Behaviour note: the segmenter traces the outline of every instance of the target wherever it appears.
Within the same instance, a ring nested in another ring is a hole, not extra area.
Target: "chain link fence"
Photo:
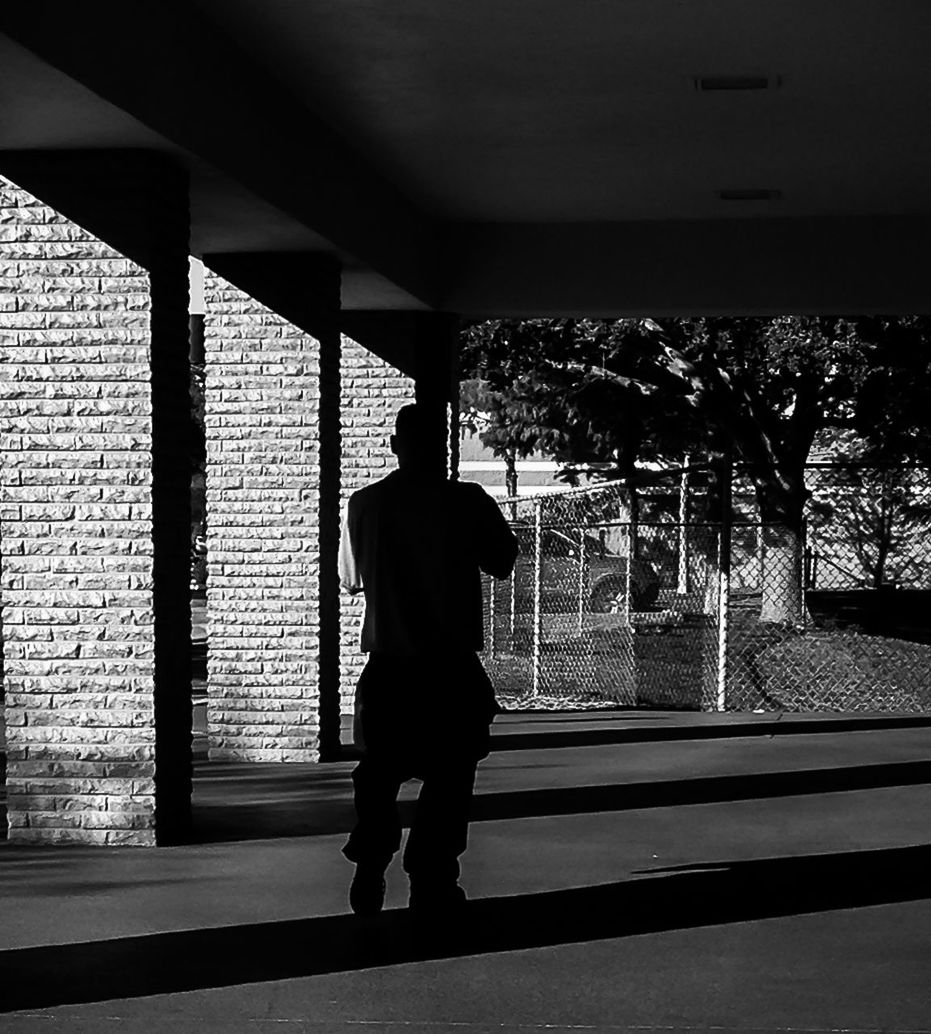
[[[928,470],[912,467],[850,465],[838,466],[816,465],[807,470],[806,485],[811,494],[808,504],[808,536],[806,558],[806,587],[811,591],[897,588],[922,591],[931,587],[931,481]]]
[[[813,468],[807,523],[801,534],[755,520],[755,503],[737,478],[732,501],[733,523],[701,523],[700,491],[706,491],[710,480],[701,473],[690,496],[666,484],[638,492],[635,501],[622,483],[505,501],[501,506],[519,541],[520,554],[511,579],[485,584],[486,640],[484,660],[503,704],[512,708],[623,707],[706,710],[870,711],[931,710],[931,572],[928,561],[931,538],[931,489],[926,471]]]
[[[485,587],[486,625],[485,663],[501,699],[510,706],[614,706],[701,709],[715,693],[719,531],[715,526],[631,521],[626,489],[616,484],[593,491],[567,492],[505,502],[505,513],[519,543],[519,555],[511,578],[499,583],[489,578]]]
[[[732,544],[732,580],[727,634],[727,707],[738,710],[845,711],[921,711],[931,708],[931,483],[928,470],[914,467],[821,462],[806,468],[807,505],[804,532],[791,550],[784,547],[793,536],[779,528],[734,529]],[[734,508],[739,513],[753,513],[754,501],[746,486]],[[786,613],[766,613],[780,601]]]

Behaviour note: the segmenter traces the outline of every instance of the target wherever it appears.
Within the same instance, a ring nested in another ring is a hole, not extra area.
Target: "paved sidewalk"
[[[713,726],[706,715],[506,715],[496,728],[497,749],[481,771],[464,881],[472,900],[460,928],[430,932],[412,928],[398,864],[389,873],[388,911],[371,921],[350,916],[344,899],[351,869],[338,852],[352,818],[348,762],[322,766],[199,765],[195,802],[200,844],[167,849],[42,849],[0,845],[0,1031],[396,1031],[417,1032],[587,1029],[621,1031],[931,1030],[931,729],[927,724],[763,733],[731,720],[716,737],[681,739],[658,731]],[[625,743],[621,730],[651,728],[656,736]]]

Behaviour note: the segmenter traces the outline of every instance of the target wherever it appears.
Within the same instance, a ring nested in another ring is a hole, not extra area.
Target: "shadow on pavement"
[[[493,752],[535,750],[661,741],[670,742],[735,738],[739,737],[806,734],[811,735],[845,732],[931,727],[931,717],[923,715],[817,718],[796,717],[788,718],[774,714],[763,718],[754,717],[749,721],[687,723],[662,725],[652,716],[645,716],[654,722],[645,726],[580,728],[540,732],[496,732],[493,737]],[[598,715],[598,722],[604,721],[603,716]]]
[[[891,786],[917,785],[931,782],[931,761],[913,761],[778,772],[699,777],[637,783],[567,787],[475,795],[471,821],[495,820],[713,803],[869,789]]]
[[[628,810],[852,791],[931,783],[931,761],[910,761],[779,772],[700,777],[677,780],[480,793],[473,798],[472,821],[487,821]],[[214,795],[195,792],[193,841],[204,843],[297,836],[348,834],[355,822],[348,776],[345,772],[326,775],[326,770],[318,766],[316,771],[289,773],[290,781],[283,784],[281,775],[263,777],[242,771],[240,788]],[[404,799],[399,806],[403,827],[409,828],[415,802]],[[207,784],[215,777],[210,770],[203,775]]]
[[[558,724],[618,721],[629,722],[643,721],[651,723],[659,723],[671,721],[670,713],[636,709],[631,707],[616,706],[609,709],[596,708],[567,711],[543,711],[530,709],[522,710],[505,707],[501,715],[511,723],[522,724],[526,722],[534,725],[547,724]]]
[[[418,928],[406,910],[393,910],[367,920],[347,915],[158,934],[84,943],[0,951],[0,983],[3,1012],[215,988],[431,960],[617,938],[652,932],[915,900],[931,896],[931,845],[901,848],[737,862],[725,861],[684,871],[656,871],[628,881],[553,892],[471,901],[455,923]]]

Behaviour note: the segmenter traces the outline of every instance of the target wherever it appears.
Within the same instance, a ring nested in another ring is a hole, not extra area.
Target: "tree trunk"
[[[878,530],[876,559],[873,569],[873,588],[880,589],[885,585],[885,567],[891,547],[892,533],[892,505],[884,485],[880,503],[880,510],[877,521]]]
[[[518,490],[518,476],[516,466],[516,454],[513,452],[508,452],[505,456],[505,460],[506,472],[505,476],[506,480],[506,492],[507,496],[512,498],[517,496]]]
[[[784,624],[799,624],[803,619],[805,614],[803,587],[803,543],[800,529],[771,525],[764,528],[764,549],[762,570],[760,622]]]
[[[799,624],[805,620],[805,606],[803,584],[803,515],[805,495],[803,473],[796,478],[784,480],[782,485],[756,485],[763,530],[763,550],[760,622],[790,625]]]

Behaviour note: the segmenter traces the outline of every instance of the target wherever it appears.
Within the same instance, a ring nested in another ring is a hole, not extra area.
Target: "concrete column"
[[[432,442],[436,450],[435,464],[441,465],[448,475],[458,477],[458,397],[458,344],[459,316],[442,313],[420,313],[415,316],[414,363],[415,396],[418,404],[428,410],[433,428]]]
[[[341,337],[335,320],[326,327],[320,338],[320,397],[318,415],[319,456],[318,519],[319,593],[318,604],[320,757],[325,760],[337,759],[340,753],[341,727],[340,688],[340,588],[338,574],[338,551],[340,535],[341,448],[340,389]]]
[[[380,312],[343,312],[340,319],[349,336],[343,336],[341,408],[342,440],[342,492],[344,502],[352,492],[386,475],[395,466],[389,443],[397,412],[403,405],[415,401],[415,374],[419,374],[419,400],[436,406],[438,454],[447,438],[444,402],[436,402],[436,397],[458,400],[458,380],[455,361],[458,327],[457,318],[430,313],[385,311]],[[344,593],[341,598],[341,645],[340,662],[342,715],[352,715],[356,685],[366,658],[359,648],[359,631],[364,607],[361,597],[351,597]],[[449,435],[446,463],[450,470],[458,470],[458,414],[454,415],[455,432]]]
[[[339,510],[339,399],[338,268],[311,255],[206,255],[205,306],[208,570],[208,730],[211,759],[308,762],[319,758],[335,712],[338,738],[339,706],[339,636],[336,568]]]
[[[146,154],[102,152],[82,154],[3,155],[0,170],[19,185],[0,182],[0,397],[0,533],[6,703],[9,838],[19,841],[142,844],[178,841],[189,828],[191,774],[189,552],[189,399],[187,301],[188,226],[186,177],[169,164]]]
[[[341,485],[343,503],[355,491],[383,477],[396,466],[389,445],[397,412],[403,405],[414,401],[414,381],[398,369],[349,337],[342,338],[341,377]],[[341,630],[340,645],[341,711],[346,716],[353,714],[355,689],[366,659],[360,648],[360,630],[364,607],[363,598],[343,592],[340,597]]]

